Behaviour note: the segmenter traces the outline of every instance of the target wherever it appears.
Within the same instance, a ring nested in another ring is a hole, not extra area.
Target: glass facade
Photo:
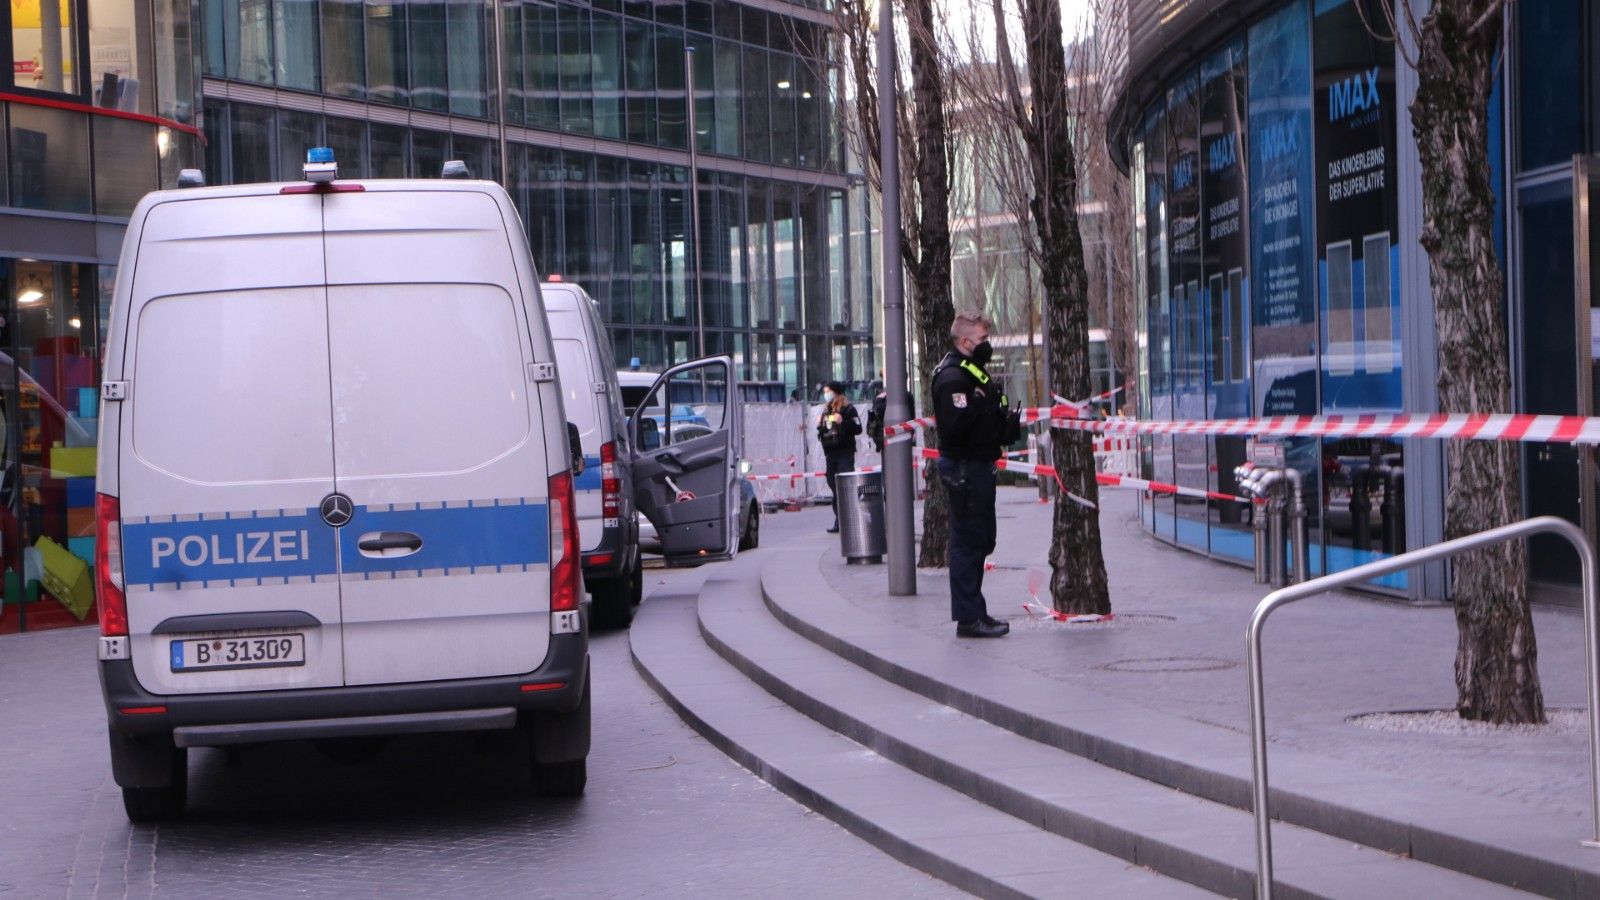
[[[1298,0],[1282,5],[1200,59],[1147,108],[1130,136],[1141,235],[1147,381],[1142,395],[1144,416],[1162,420],[1401,411],[1402,364],[1394,54],[1392,45],[1370,37],[1353,0]],[[1403,454],[1398,442],[1364,439],[1287,441],[1287,459],[1301,474],[1310,526],[1310,572],[1338,571],[1404,549]],[[1146,506],[1146,525],[1163,538],[1211,555],[1246,561],[1253,557],[1248,510],[1239,504],[1158,496]],[[1144,463],[1149,478],[1207,490],[1239,494],[1234,469],[1246,461],[1246,442],[1241,438],[1180,435],[1150,439]],[[1384,578],[1378,587],[1404,590],[1405,575]]]
[[[831,19],[800,3],[781,13],[730,2],[623,3],[507,2],[501,5],[502,35],[495,41],[493,6],[475,2],[358,3],[347,0],[204,0],[207,169],[213,183],[295,179],[307,146],[333,145],[344,176],[437,177],[444,159],[465,159],[475,176],[500,179],[516,199],[540,271],[580,284],[602,305],[617,357],[654,370],[697,355],[703,332],[706,353],[730,353],[746,380],[782,381],[790,392],[806,393],[829,378],[866,383],[875,373],[869,300],[857,288],[870,256],[866,231],[858,222],[863,191],[846,180],[832,102],[841,85],[831,46]],[[231,85],[279,87],[260,102],[241,101]],[[496,46],[504,52],[504,117],[494,76]],[[699,170],[696,182],[689,155],[691,103]],[[507,144],[506,173],[499,173],[501,132]],[[363,101],[337,108],[324,97]]]
[[[200,165],[198,11],[188,0],[15,0],[0,9],[0,634],[93,622],[97,614],[92,580],[99,362],[122,227],[140,197],[153,189],[176,186],[179,170]]]

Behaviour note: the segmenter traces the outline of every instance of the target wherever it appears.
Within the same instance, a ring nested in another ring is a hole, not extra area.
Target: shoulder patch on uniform
[[[968,404],[968,399],[966,393],[953,393],[951,397],[953,405],[957,408],[966,408]]]

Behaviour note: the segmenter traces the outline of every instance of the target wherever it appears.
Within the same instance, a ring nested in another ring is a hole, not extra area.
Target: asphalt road
[[[306,743],[270,745],[234,753],[203,749],[190,754],[190,813],[183,821],[154,827],[130,827],[110,775],[94,658],[94,628],[0,637],[0,895],[31,898],[336,896],[341,897],[682,897],[951,896],[953,889],[889,858],[781,794],[718,752],[679,720],[634,672],[625,633],[598,634],[592,643],[594,732],[587,793],[579,800],[556,801],[533,798],[509,738],[451,735],[397,738],[377,746],[345,745],[339,760]],[[761,549],[730,565],[755,565],[797,529],[823,529],[826,509],[766,516]],[[714,569],[648,571],[647,593],[693,593]]]

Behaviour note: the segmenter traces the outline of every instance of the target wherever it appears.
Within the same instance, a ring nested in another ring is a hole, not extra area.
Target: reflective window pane
[[[442,133],[418,130],[412,132],[412,177],[425,178],[440,178],[443,163],[448,157],[450,136]]]
[[[560,129],[560,70],[561,62],[557,10],[552,4],[536,3],[524,7],[523,33],[527,57],[525,108],[526,121],[529,126],[552,130]]]
[[[369,100],[404,105],[409,101],[406,14],[406,5],[380,0],[368,0],[365,9],[366,47],[366,80]]]
[[[410,39],[408,60],[410,67],[411,103],[418,108],[432,110],[445,110],[448,105],[446,62],[447,45],[444,3],[425,0],[412,0],[407,4]]]
[[[322,0],[323,40],[322,44],[323,66],[327,93],[361,99],[365,97],[364,9],[361,0]]]
[[[278,0],[273,6],[275,28],[276,68],[276,83],[281,86],[311,91],[321,90],[318,9],[316,0]]]
[[[199,50],[196,33],[198,11],[188,0],[158,0],[155,4],[155,82],[152,93],[157,94],[155,114],[182,123],[194,123],[199,86],[196,76]]]
[[[229,109],[231,146],[231,172],[225,174],[227,183],[247,183],[273,181],[274,177],[273,156],[276,134],[274,109],[245,105],[234,105]]]
[[[689,44],[693,51],[693,70],[695,94],[694,107],[696,139],[698,152],[713,152],[716,121],[715,96],[715,62],[710,38],[692,34]]]
[[[325,145],[332,149],[338,162],[340,178],[368,178],[366,138],[366,122],[359,120],[329,117],[325,125]]]
[[[380,178],[402,178],[407,176],[408,146],[408,134],[404,127],[372,123],[369,127],[369,138],[371,169],[371,177]]]
[[[224,24],[223,39],[227,48],[227,76],[239,80],[269,84],[273,82],[273,32],[272,5],[266,0],[221,0]],[[314,55],[315,42],[311,46]]]
[[[145,193],[159,187],[157,127],[146,123],[117,118],[92,117],[93,125],[95,208],[100,215],[127,216]]]
[[[9,117],[10,133],[12,205],[24,208],[83,213],[91,212],[90,184],[83,174],[89,170],[89,126],[87,117],[79,113],[11,103]]]
[[[712,86],[715,93],[715,129],[714,152],[728,156],[739,156],[741,148],[741,97],[740,88],[742,71],[741,52],[738,44],[719,40],[714,43],[715,62]],[[738,22],[737,16],[729,15],[724,17]]]
[[[485,6],[475,0],[451,0],[447,3],[449,52],[448,56],[449,108],[453,114],[477,117],[485,117],[487,113],[485,79],[486,75]]]
[[[147,114],[154,111],[153,61],[150,54],[151,46],[160,46],[163,51],[169,50],[165,42],[175,37],[169,28],[161,34],[165,40],[158,45],[152,31],[152,22],[143,5],[116,0],[89,0],[89,57],[88,76],[91,101],[97,106]],[[157,17],[168,18],[171,11],[167,4],[171,0],[156,0],[154,6]],[[21,8],[39,8],[38,0],[22,3]],[[188,20],[186,12],[184,19],[186,36]]]
[[[76,58],[77,39],[71,0],[49,0],[42,2],[11,3],[11,36],[15,84],[20,87],[69,94],[79,94],[78,74],[83,71]]]
[[[655,47],[653,26],[648,23],[630,19],[625,24],[627,115],[627,139],[634,142],[652,144],[656,141]]]
[[[657,91],[659,111],[659,144],[670,147],[686,149],[687,113],[684,99],[685,85],[684,51],[683,34],[679,29],[659,27],[657,31]]]
[[[588,9],[563,4],[558,6],[560,127],[565,131],[587,134],[593,133],[592,56],[593,50],[590,32],[590,15]]]
[[[621,19],[596,12],[593,23],[592,84],[594,95],[594,110],[593,114],[594,132],[597,136],[618,139],[622,138],[624,113],[623,84],[623,39]]]
[[[769,74],[772,85],[771,124],[772,140],[772,162],[781,165],[796,165],[796,101],[798,92],[795,88],[794,60],[788,55],[773,53],[769,61],[771,67]]]
[[[317,114],[288,110],[278,110],[278,168],[277,179],[283,181],[302,181],[304,177],[303,166],[308,148],[324,145],[320,118]]]
[[[758,161],[770,160],[769,106],[771,101],[768,78],[767,55],[763,50],[746,48],[744,52],[743,107],[744,148],[746,158]]]

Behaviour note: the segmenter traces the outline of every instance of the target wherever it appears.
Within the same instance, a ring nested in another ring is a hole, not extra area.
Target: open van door
[[[736,554],[739,534],[739,458],[742,448],[742,416],[731,357],[722,356],[695,360],[670,368],[657,379],[646,398],[630,416],[629,427],[633,440],[633,490],[637,508],[656,526],[666,564],[678,566],[730,559]]]

